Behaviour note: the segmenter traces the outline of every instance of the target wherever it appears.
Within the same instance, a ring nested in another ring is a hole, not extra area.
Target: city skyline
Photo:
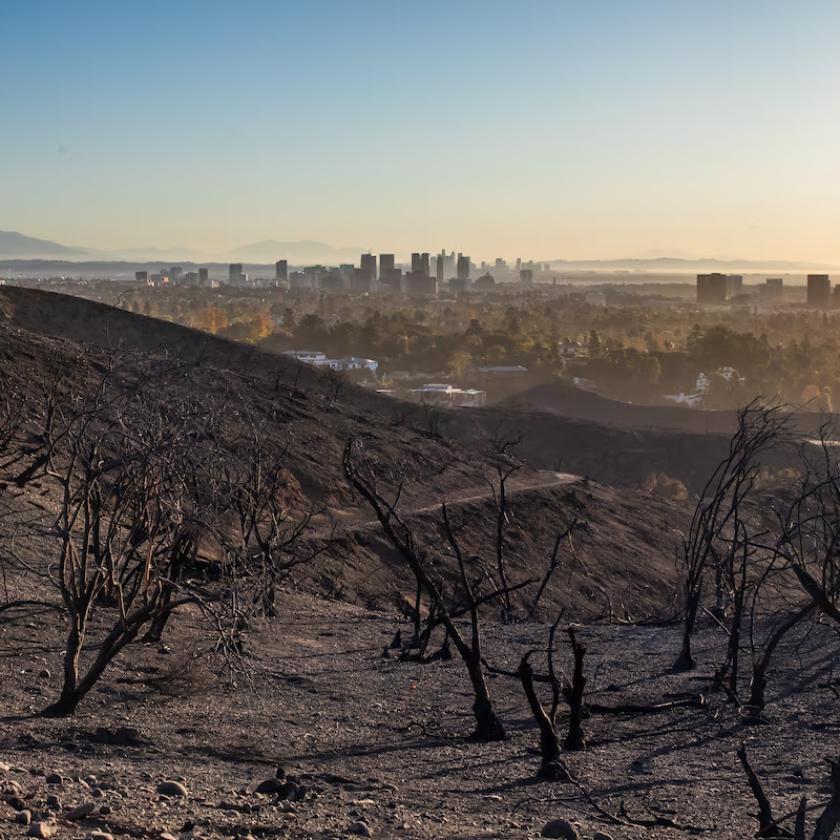
[[[788,260],[840,265],[840,163],[832,149],[840,113],[834,94],[840,63],[834,45],[840,32],[840,8],[829,3],[711,2],[695,8],[652,0],[590,4],[535,1],[517,9],[500,2],[429,3],[419,10],[372,0],[354,5],[323,1],[301,6],[293,3],[150,3],[131,8],[101,2],[17,4],[0,12],[7,45],[3,101],[6,129],[0,137],[0,175],[5,186],[0,228],[111,253],[155,247],[169,254],[226,256],[247,241],[320,239],[343,246],[408,255],[420,243],[457,243],[460,250],[483,258],[614,259],[656,255]]]

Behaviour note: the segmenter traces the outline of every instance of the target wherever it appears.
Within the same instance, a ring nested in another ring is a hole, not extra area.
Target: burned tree
[[[496,511],[495,522],[495,570],[498,577],[499,590],[503,593],[500,597],[502,622],[507,623],[513,622],[514,614],[509,585],[505,539],[505,533],[510,520],[510,515],[507,492],[507,483],[513,474],[520,469],[520,465],[504,466],[500,463],[496,465],[497,478],[495,482],[488,480],[488,484],[493,498]]]
[[[59,374],[44,386],[44,402],[33,410],[31,437],[39,448],[28,457],[56,503],[47,520],[32,521],[32,538],[39,541],[50,559],[43,564],[24,551],[12,551],[12,559],[21,569],[44,580],[58,594],[67,626],[60,697],[42,712],[49,716],[71,715],[116,657],[145,631],[154,634],[172,613],[190,602],[203,611],[204,600],[179,571],[193,554],[192,515],[184,497],[185,454],[194,447],[193,422],[196,411],[189,401],[173,403],[162,380],[152,382],[137,374],[139,359],[110,358],[97,366],[101,374],[93,384],[75,385]]]
[[[560,682],[554,669],[554,643],[556,632],[561,616],[559,616],[548,632],[548,646],[546,651],[547,673],[544,679],[549,683],[551,690],[551,704],[547,711],[538,697],[535,684],[535,675],[529,660],[535,651],[527,651],[521,659],[517,673],[521,682],[530,709],[540,731],[540,744],[541,764],[538,776],[553,781],[567,781],[570,777],[568,770],[562,760],[560,742],[556,729],[556,718],[562,695]]]
[[[95,394],[76,403],[73,399],[60,402],[51,428],[44,428],[47,456],[44,478],[56,486],[60,502],[53,528],[57,557],[47,574],[60,593],[69,627],[64,658],[63,683],[60,698],[43,712],[47,716],[71,715],[111,662],[147,625],[191,599],[163,597],[171,565],[179,551],[181,518],[177,473],[177,448],[183,440],[183,425],[172,426],[164,413],[143,412],[141,422],[134,399],[121,393],[110,370],[101,380]],[[83,667],[83,655],[94,616],[108,623],[105,607],[116,611],[109,628],[95,646],[93,660]]]
[[[809,840],[807,833],[807,797],[802,797],[795,812],[780,818],[775,817],[772,804],[749,760],[746,747],[742,744],[736,752],[747,779],[752,794],[758,806],[757,818],[759,826],[755,836],[769,840],[781,840],[781,838],[793,838],[793,840]],[[840,759],[828,759],[831,794],[829,800],[822,808],[810,836],[810,840],[829,840],[840,821]],[[784,826],[792,817],[795,821],[792,831]]]
[[[214,476],[215,508],[220,514],[211,529],[226,558],[226,565],[239,568],[248,578],[253,591],[252,600],[256,613],[271,618],[277,616],[276,595],[278,587],[295,568],[312,560],[323,551],[328,542],[323,540],[311,548],[304,548],[303,539],[317,511],[313,506],[297,514],[291,508],[292,495],[287,468],[287,445],[277,439],[266,425],[251,417],[244,417],[248,432],[237,448],[236,456],[216,467]]]
[[[502,724],[495,712],[483,668],[481,631],[479,609],[482,604],[498,598],[502,593],[495,589],[485,595],[477,592],[471,582],[465,559],[445,504],[441,506],[442,523],[446,539],[456,562],[461,591],[470,620],[470,639],[465,638],[452,607],[426,567],[421,548],[411,527],[403,520],[398,511],[402,490],[398,488],[392,499],[388,499],[380,489],[372,470],[360,468],[356,460],[353,440],[346,444],[344,455],[344,472],[349,483],[365,500],[377,518],[387,539],[398,553],[437,612],[468,673],[474,695],[473,710],[476,726],[471,738],[478,741],[498,741],[506,737]]]
[[[705,485],[694,513],[688,533],[683,538],[681,555],[684,579],[684,609],[681,648],[674,667],[680,671],[695,667],[692,651],[692,640],[705,589],[707,573],[710,567],[715,574],[715,602],[719,610],[723,607],[725,571],[736,558],[737,540],[733,541],[733,533],[737,534],[746,501],[754,489],[759,472],[761,456],[771,448],[782,444],[787,436],[787,425],[780,407],[763,405],[756,400],[739,412],[737,429],[730,442],[727,455],[718,465]]]

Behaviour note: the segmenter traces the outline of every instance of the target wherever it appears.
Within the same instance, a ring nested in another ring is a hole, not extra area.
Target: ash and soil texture
[[[57,694],[61,633],[49,616],[3,627],[0,666],[0,701],[5,712],[0,733],[0,837],[51,836],[58,838],[349,838],[358,836],[420,838],[499,838],[573,837],[563,820],[584,840],[603,834],[619,840],[699,836],[742,840],[753,835],[755,806],[734,753],[743,740],[779,814],[794,809],[802,793],[820,803],[826,774],[824,760],[836,747],[839,701],[816,675],[825,665],[828,629],[816,624],[787,642],[771,680],[769,725],[746,729],[724,697],[711,695],[705,708],[680,708],[654,715],[594,715],[586,721],[588,750],[564,756],[579,785],[537,780],[537,734],[518,683],[502,676],[491,680],[491,691],[511,738],[499,744],[472,744],[463,738],[471,729],[471,693],[458,659],[424,665],[381,656],[396,627],[394,616],[289,593],[281,619],[254,632],[250,674],[225,687],[180,653],[201,647],[198,627],[185,620],[172,628],[166,645],[137,645],[133,655],[117,661],[74,718],[50,721],[33,715]],[[593,625],[578,630],[588,649],[589,700],[603,705],[655,702],[708,689],[710,672],[701,664],[718,659],[724,640],[711,627],[701,630],[696,650],[701,666],[695,673],[672,673],[678,628]],[[492,661],[512,670],[525,649],[544,646],[544,625],[487,625],[485,650]],[[647,828],[610,823],[593,807],[586,794],[608,813],[667,820],[682,828]],[[557,662],[569,669],[567,651],[560,649]]]

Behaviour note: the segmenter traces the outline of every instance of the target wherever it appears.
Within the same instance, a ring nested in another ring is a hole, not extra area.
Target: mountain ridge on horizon
[[[224,254],[195,254],[187,260],[185,255],[190,249],[179,246],[165,249],[154,246],[106,251],[67,245],[55,241],[29,236],[16,231],[0,231],[0,259],[6,263],[49,262],[121,263],[143,264],[173,260],[188,263],[224,264],[232,258],[256,265],[270,265],[278,259],[287,259],[298,264],[320,261],[324,258],[349,258],[370,250],[354,246],[337,247],[319,240],[281,240],[265,239],[240,246]],[[705,270],[779,271],[785,273],[795,273],[811,270],[828,271],[838,266],[808,261],[707,257],[661,256],[640,257],[536,260],[558,270],[669,271],[677,273]]]

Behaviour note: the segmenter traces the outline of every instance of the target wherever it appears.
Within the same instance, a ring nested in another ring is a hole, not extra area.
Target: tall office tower
[[[430,255],[427,251],[420,254],[420,270],[427,276],[431,276],[431,268]]]
[[[496,269],[506,269],[507,267],[506,261],[502,258],[496,258],[494,265]]]
[[[445,265],[445,251],[442,251],[436,258],[436,279],[439,287],[441,287],[444,281]]]
[[[275,286],[279,286],[288,287],[288,261],[284,259],[276,261],[275,266]]]
[[[229,286],[238,286],[242,284],[243,270],[243,265],[240,263],[233,263],[229,265]]]
[[[743,275],[727,275],[727,297],[730,299],[737,297],[743,293]]]
[[[411,274],[419,274],[422,272],[421,261],[421,254],[418,252],[413,252],[411,255]]]
[[[198,271],[198,284],[200,288],[210,288],[209,273],[208,268],[204,267],[200,267]]]
[[[147,284],[149,278],[148,271],[142,270],[144,271],[135,271],[135,280],[142,283]]]
[[[470,276],[470,260],[469,256],[458,254],[457,271],[457,279],[462,280],[468,280]]]
[[[522,267],[522,259],[518,257],[516,260],[516,271],[520,271]]]
[[[379,255],[379,273],[380,279],[387,276],[395,269],[395,255],[384,253]]]
[[[181,266],[172,266],[169,273],[170,279],[173,285],[177,285],[180,281],[183,274],[183,270]]]
[[[696,280],[697,302],[704,305],[721,305],[725,303],[730,295],[732,285],[729,276],[717,272],[708,274],[698,274]]]
[[[361,254],[360,267],[369,279],[370,286],[369,286],[368,290],[369,292],[374,285],[377,277],[377,260],[376,255],[370,254]]]
[[[829,275],[823,274],[809,274],[807,277],[807,302],[808,306],[822,309],[826,309],[830,308],[831,302],[831,283]]]

